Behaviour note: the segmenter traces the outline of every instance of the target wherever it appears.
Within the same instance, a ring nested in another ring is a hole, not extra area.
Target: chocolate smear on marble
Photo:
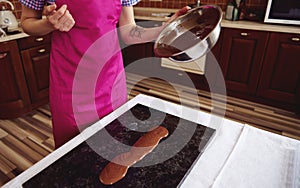
[[[129,168],[136,163],[141,160],[148,154],[157,146],[161,139],[167,137],[169,133],[167,129],[161,126],[159,126],[153,129],[152,129],[144,135],[139,138],[132,147],[129,152],[123,153],[118,155],[109,162],[101,172],[99,178],[99,179],[103,184],[108,185],[114,184],[116,182],[122,179],[126,174]]]

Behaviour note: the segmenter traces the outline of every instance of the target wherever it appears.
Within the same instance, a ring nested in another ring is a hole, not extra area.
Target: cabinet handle
[[[40,37],[35,39],[37,42],[41,42],[45,39],[43,37]]]
[[[7,53],[0,53],[0,59],[4,59],[7,55]]]
[[[38,53],[42,53],[46,52],[46,49],[42,48],[43,49],[40,49],[39,48]]]
[[[291,40],[295,42],[299,42],[300,40],[300,38],[296,37],[292,37]]]
[[[248,36],[248,33],[244,32],[240,33],[241,36]]]

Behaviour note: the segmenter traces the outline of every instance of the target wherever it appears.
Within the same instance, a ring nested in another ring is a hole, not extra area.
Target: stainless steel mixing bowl
[[[219,37],[221,28],[222,12],[221,7],[214,5],[206,5],[197,7],[190,10],[185,14],[177,18],[165,27],[160,34],[155,42],[154,47],[154,51],[157,57],[166,57],[176,62],[189,62],[197,59],[201,57],[207,53],[216,43]]]

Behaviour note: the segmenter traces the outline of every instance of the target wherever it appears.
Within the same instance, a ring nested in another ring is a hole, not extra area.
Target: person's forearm
[[[28,18],[24,20],[22,20],[21,25],[22,23],[22,28],[24,32],[30,35],[38,36],[39,35],[45,35],[53,31],[54,29],[54,27],[50,24],[46,18],[41,19],[33,18]]]
[[[132,44],[149,42],[154,40],[156,39],[163,28],[163,27],[144,28],[137,25],[134,18],[134,13],[133,8],[134,7],[131,6],[127,7],[123,7],[122,10],[119,21],[119,28],[118,28],[120,32],[122,40],[127,44]]]
[[[67,5],[63,5],[60,7],[58,9],[56,4],[52,4],[45,7],[44,8],[44,12],[45,18],[42,17],[42,12],[41,10],[39,11],[31,9],[23,5],[22,8],[21,24],[24,31],[26,33],[30,35],[45,35],[55,30],[58,30],[62,32],[68,32],[75,25],[75,21],[70,13],[67,8]]]
[[[122,35],[122,40],[127,44],[133,44],[149,42],[156,40],[156,39],[163,28],[163,26],[160,27],[146,28],[141,27],[134,24],[130,24],[132,25],[127,25],[119,28]]]
[[[122,39],[126,44],[130,44],[141,43],[149,42],[157,39],[157,38],[161,32],[165,27],[179,16],[184,14],[191,8],[187,6],[183,8],[178,11],[161,26],[160,27],[146,28],[141,27],[136,25],[134,18],[134,14],[132,5],[129,7],[123,7],[119,21],[119,28]]]

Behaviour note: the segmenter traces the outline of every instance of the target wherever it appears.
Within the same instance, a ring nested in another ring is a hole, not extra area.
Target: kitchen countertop
[[[269,24],[251,21],[242,21],[244,20],[236,21],[231,21],[223,19],[221,23],[221,27],[231,28],[244,29],[256,30],[263,31],[267,31],[278,32],[289,33],[300,34],[300,27],[298,26],[292,26],[276,24]],[[172,13],[173,13],[177,11],[177,9],[165,9],[161,8],[159,9],[155,8],[141,7],[136,7],[134,8],[135,14],[135,18],[141,20],[146,20],[165,21],[169,19],[165,15]]]
[[[135,19],[139,20],[143,20],[160,21],[165,21],[169,19],[167,16],[168,16],[172,13],[174,13],[178,10],[176,9],[159,8],[141,7],[134,7],[134,11]]]
[[[20,39],[21,38],[28,37],[29,35],[23,32],[19,32],[21,33],[8,35],[7,36],[0,38],[0,43],[2,42],[6,42],[12,40]]]
[[[221,23],[221,27],[232,28],[242,29],[246,29],[262,31],[278,32],[287,33],[300,34],[300,27],[298,26],[288,26],[276,24],[268,24],[250,21],[233,21],[225,20],[223,19]]]
[[[126,123],[131,118],[136,119],[135,114],[132,110],[132,117],[123,119],[119,118],[130,109],[139,104],[150,108],[151,115],[146,119],[138,119],[137,122],[148,124],[150,122],[157,124],[157,116],[152,117],[152,113],[155,115],[157,110],[179,118],[205,126],[216,131],[210,142],[206,146],[205,148],[201,147],[201,155],[193,164],[180,183],[180,187],[218,187],[271,187],[276,188],[287,187],[298,187],[300,184],[300,142],[296,140],[285,137],[268,132],[212,114],[182,106],[145,95],[138,95],[107,116],[86,129],[79,135],[61,147],[3,186],[3,188],[14,187],[21,187],[23,183],[29,180],[52,164],[59,164],[59,160],[66,155],[70,154],[83,143],[99,131],[104,129],[105,126],[117,120],[122,123]],[[46,175],[46,177],[53,178],[58,180],[69,181],[68,177],[72,170],[67,173],[61,174],[59,172],[52,177]],[[84,177],[77,179],[69,178],[71,183],[80,181],[82,186],[89,183]],[[76,160],[71,160],[74,158],[67,158],[67,162],[76,165],[80,162],[80,157]],[[100,165],[96,164],[95,166],[91,166],[86,172],[94,171],[98,169]],[[81,148],[81,151],[90,152],[85,148]],[[175,138],[180,139],[186,137],[180,136]],[[139,173],[146,174],[145,170]],[[173,173],[180,169],[174,169]],[[133,187],[139,185],[133,183]],[[83,169],[79,165],[78,169]],[[101,187],[100,182],[97,187]],[[147,184],[145,187],[152,186]],[[133,131],[135,125],[132,125]],[[90,159],[93,164],[94,160]],[[167,136],[166,140],[170,139]],[[156,175],[156,172],[152,172]],[[50,183],[56,183],[55,181]],[[88,156],[83,157],[88,158]]]

